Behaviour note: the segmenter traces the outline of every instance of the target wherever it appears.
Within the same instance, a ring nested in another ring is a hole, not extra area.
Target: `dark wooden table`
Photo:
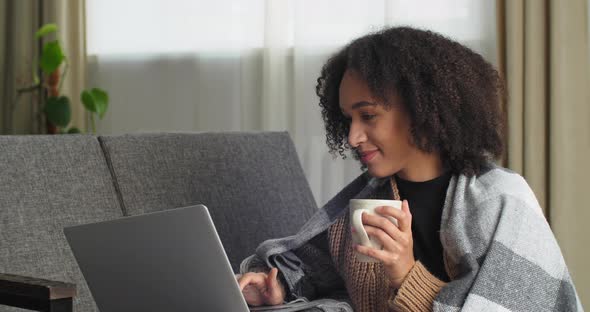
[[[37,311],[64,312],[73,312],[72,302],[76,294],[76,286],[73,284],[42,279],[0,273],[0,305],[4,305],[26,309]]]

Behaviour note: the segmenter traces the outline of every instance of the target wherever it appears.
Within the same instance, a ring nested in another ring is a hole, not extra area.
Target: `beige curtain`
[[[505,164],[525,177],[538,198],[559,243],[584,306],[590,305],[590,271],[586,268],[590,260],[590,250],[587,246],[587,239],[590,235],[590,208],[590,191],[585,187],[590,176],[590,84],[590,72],[587,0],[498,0],[498,16],[500,68],[507,82],[508,98],[505,107],[507,122],[507,149]]]
[[[0,128],[3,134],[24,134],[45,133],[43,123],[38,116],[40,107],[37,95],[26,94],[17,99],[15,90],[33,84],[33,61],[39,50],[38,44],[34,37],[34,33],[39,26],[46,23],[56,23],[60,29],[59,38],[68,57],[68,71],[61,89],[62,94],[69,96],[72,103],[72,124],[82,129],[87,129],[87,117],[79,98],[81,90],[85,87],[86,71],[85,24],[85,0],[72,1],[64,0],[0,0],[0,26],[5,30],[0,33]]]
[[[38,48],[33,35],[39,24],[40,17],[37,13],[39,9],[39,3],[35,1],[22,1],[0,0],[0,26],[4,31],[0,31],[0,100],[1,128],[3,134],[22,133],[32,133],[38,131],[37,114],[37,100],[29,93],[20,97],[17,105],[16,89],[30,85],[33,81],[33,71],[31,61],[38,52]]]

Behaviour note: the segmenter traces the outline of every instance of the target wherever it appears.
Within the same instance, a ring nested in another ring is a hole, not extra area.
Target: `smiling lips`
[[[378,150],[373,150],[375,151],[362,152],[360,153],[362,162],[365,163],[367,163],[377,155]]]

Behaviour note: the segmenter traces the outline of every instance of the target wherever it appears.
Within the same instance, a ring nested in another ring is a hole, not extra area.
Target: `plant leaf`
[[[50,33],[57,32],[58,29],[56,24],[52,23],[50,23],[42,26],[35,34],[36,39],[38,39]]]
[[[89,90],[85,90],[81,92],[80,98],[84,106],[88,111],[92,112],[96,112],[96,109],[94,97],[92,95]]]
[[[107,92],[99,88],[93,88],[91,91],[92,97],[94,98],[94,102],[96,110],[96,113],[98,113],[100,119],[102,119],[108,108],[109,99],[108,94]]]
[[[57,70],[63,61],[64,61],[65,57],[61,46],[57,40],[46,43],[43,47],[43,49],[39,65],[45,74],[48,75]]]
[[[35,60],[33,60],[34,67],[33,65],[32,68],[32,72],[33,82],[34,84],[38,84],[40,83],[40,79],[38,75],[38,68]]]
[[[53,124],[62,128],[66,128],[71,119],[71,111],[70,102],[68,98],[64,96],[58,97],[50,97],[48,98],[43,111],[46,115],[47,119]]]
[[[73,127],[71,128],[66,132],[69,134],[79,134],[81,133],[80,129],[77,128],[77,127]]]

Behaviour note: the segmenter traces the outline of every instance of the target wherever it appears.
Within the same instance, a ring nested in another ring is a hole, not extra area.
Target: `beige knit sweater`
[[[346,213],[330,226],[328,233],[330,252],[337,270],[344,280],[355,311],[364,312],[399,311],[431,311],[433,302],[437,294],[445,283],[434,276],[418,261],[407,275],[400,288],[396,289],[391,286],[381,263],[366,263],[357,261],[353,251],[349,220],[349,214]],[[393,176],[391,182],[393,198],[399,200],[399,193]]]

